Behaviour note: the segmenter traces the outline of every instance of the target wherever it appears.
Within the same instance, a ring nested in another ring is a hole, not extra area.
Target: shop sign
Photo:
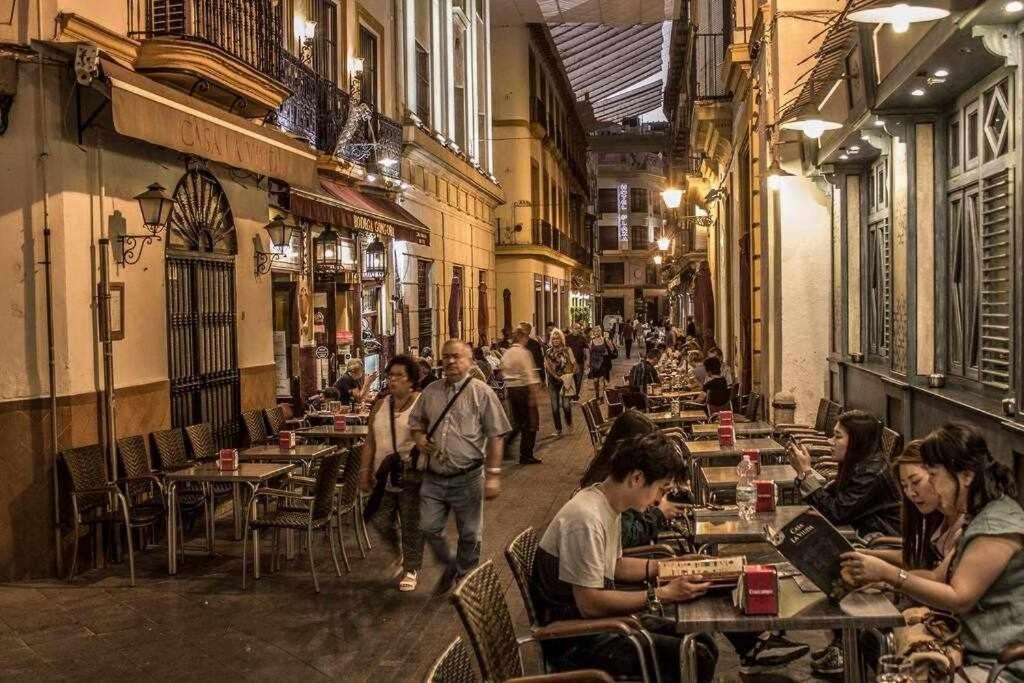
[[[329,349],[325,346],[320,346],[316,347],[315,352],[316,358],[323,360],[327,359],[329,356]]]
[[[354,339],[354,333],[350,330],[337,330],[336,333],[336,344],[340,345],[351,344]]]
[[[373,233],[388,237],[394,237],[395,233],[394,225],[386,221],[371,217],[359,214],[355,214],[353,218],[353,224],[355,229]]]
[[[618,236],[620,245],[628,244],[630,240],[629,221],[629,191],[627,183],[618,183],[618,213],[617,217],[618,223]]]

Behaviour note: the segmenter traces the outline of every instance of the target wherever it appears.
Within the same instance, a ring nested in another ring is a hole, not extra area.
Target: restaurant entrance
[[[210,423],[215,444],[224,448],[238,442],[238,416],[240,409],[240,376],[237,359],[235,270],[234,255],[237,250],[232,214],[225,194],[216,178],[206,169],[192,168],[181,179],[174,193],[175,205],[168,227],[168,248],[166,256],[168,348],[172,427],[177,428],[199,423]]]

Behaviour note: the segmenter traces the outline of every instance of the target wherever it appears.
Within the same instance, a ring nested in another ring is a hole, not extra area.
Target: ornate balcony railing
[[[283,130],[296,137],[304,139],[312,145],[318,145],[319,111],[319,98],[321,86],[321,80],[314,72],[288,51],[282,50],[282,81],[292,94],[284,103],[277,113],[276,122]]]
[[[725,58],[725,52],[727,45],[727,37],[723,31],[712,33],[698,33],[696,37],[695,64],[690,76],[693,80],[693,92],[697,101],[726,99],[729,94],[725,84],[719,74],[719,69]]]
[[[206,43],[220,49],[264,74],[276,79],[281,80],[282,63],[281,59],[282,29],[272,0],[129,0],[130,35],[137,38],[170,37]]]
[[[582,265],[590,267],[593,260],[593,251],[587,245],[572,239],[552,226],[548,221],[541,219],[533,219],[529,235],[506,230],[497,232],[497,246],[524,246],[528,245],[546,247],[575,260]]]

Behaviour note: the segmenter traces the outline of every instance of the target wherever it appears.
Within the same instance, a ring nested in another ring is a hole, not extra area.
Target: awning
[[[320,184],[321,192],[311,193],[293,189],[291,193],[291,210],[293,214],[311,221],[331,224],[335,226],[363,231],[427,246],[430,242],[429,228],[401,206],[385,198],[361,192],[356,188],[321,177]]]
[[[280,180],[294,187],[317,188],[317,155],[305,145],[276,130],[256,124],[122,67],[108,60],[102,60],[103,69],[109,81],[114,128],[120,134]]]

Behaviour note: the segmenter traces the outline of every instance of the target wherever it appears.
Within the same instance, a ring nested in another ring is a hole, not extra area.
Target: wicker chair
[[[118,481],[124,485],[125,497],[129,507],[129,516],[133,528],[156,531],[159,523],[166,512],[166,502],[161,481],[151,469],[149,454],[142,434],[116,439],[116,445],[122,476]],[[145,549],[145,535],[140,532],[140,549]]]
[[[733,419],[740,418],[737,422],[756,422],[760,414],[762,398],[761,394],[757,392],[752,392],[743,398],[743,407],[742,414]]]
[[[268,436],[272,437],[276,437],[285,425],[285,417],[283,409],[279,406],[269,409],[264,409],[263,414],[267,426],[269,430]]]
[[[351,572],[344,541],[344,528],[343,519],[346,514],[351,516],[353,527],[362,558],[366,558],[367,554],[362,534],[363,522],[361,510],[359,466],[358,456],[351,451],[346,463],[341,472],[338,487],[337,527],[338,541],[341,548],[342,556],[347,571]]]
[[[218,456],[218,451],[213,439],[211,425],[207,422],[186,426],[184,430],[191,450],[192,459],[196,462],[211,462],[216,460]],[[235,486],[227,482],[217,482],[212,484],[213,494],[218,498],[224,498],[234,495]]]
[[[899,456],[902,451],[903,445],[903,438],[897,431],[884,426],[882,434],[882,452],[890,462],[894,462]]]
[[[243,411],[241,417],[249,446],[255,446],[268,442],[268,436],[262,411],[258,410]]]
[[[132,522],[128,503],[120,489],[108,476],[105,452],[98,444],[83,447],[67,449],[61,452],[61,458],[70,475],[74,546],[71,565],[67,580],[72,582],[77,567],[80,530],[81,525],[93,526],[106,523],[123,524],[126,531],[128,556],[131,586],[135,586],[133,549],[131,534]],[[146,517],[136,517],[136,523],[152,524],[154,519]],[[126,484],[130,486],[136,482],[125,477]],[[116,507],[111,508],[111,500],[116,500]]]
[[[424,679],[424,683],[476,683],[480,680],[476,673],[472,660],[472,654],[462,638],[456,637],[448,646],[431,667]]]
[[[173,471],[190,467],[196,464],[188,455],[182,429],[170,429],[154,432],[150,435],[162,471]],[[198,483],[185,482],[177,486],[176,498],[180,512],[189,515],[195,515],[201,507],[206,515],[210,516],[206,523],[207,549],[212,552],[213,544],[211,519],[213,514],[211,502],[208,495],[208,487]],[[184,550],[183,541],[178,547]]]
[[[336,452],[320,460],[318,471],[312,485],[312,495],[305,495],[300,492],[281,489],[260,488],[251,499],[243,540],[243,558],[242,589],[246,588],[247,570],[247,548],[250,528],[257,536],[262,529],[274,529],[276,538],[282,529],[305,531],[310,568],[316,592],[321,592],[316,572],[313,536],[314,531],[324,531],[328,537],[336,573],[341,575],[334,538],[331,529],[336,497],[336,485],[341,456]],[[304,504],[307,509],[284,508],[268,512],[256,518],[257,501],[261,498],[275,498],[295,504]],[[307,482],[298,483],[308,486]]]
[[[793,434],[817,434],[826,435],[825,431],[827,418],[829,407],[832,402],[829,399],[823,398],[819,400],[815,421],[813,425],[809,425],[797,423],[779,423],[775,424],[775,432],[778,437],[785,438]]]
[[[488,560],[469,573],[458,585],[451,597],[469,638],[484,680],[503,681],[523,676],[524,672],[519,646],[526,643],[607,633],[618,633],[631,639],[636,648],[644,681],[657,680],[657,675],[648,674],[647,654],[655,661],[648,642],[631,618],[587,619],[556,622],[547,626],[534,628],[529,637],[517,639],[508,606],[505,600],[498,572],[492,560]]]

